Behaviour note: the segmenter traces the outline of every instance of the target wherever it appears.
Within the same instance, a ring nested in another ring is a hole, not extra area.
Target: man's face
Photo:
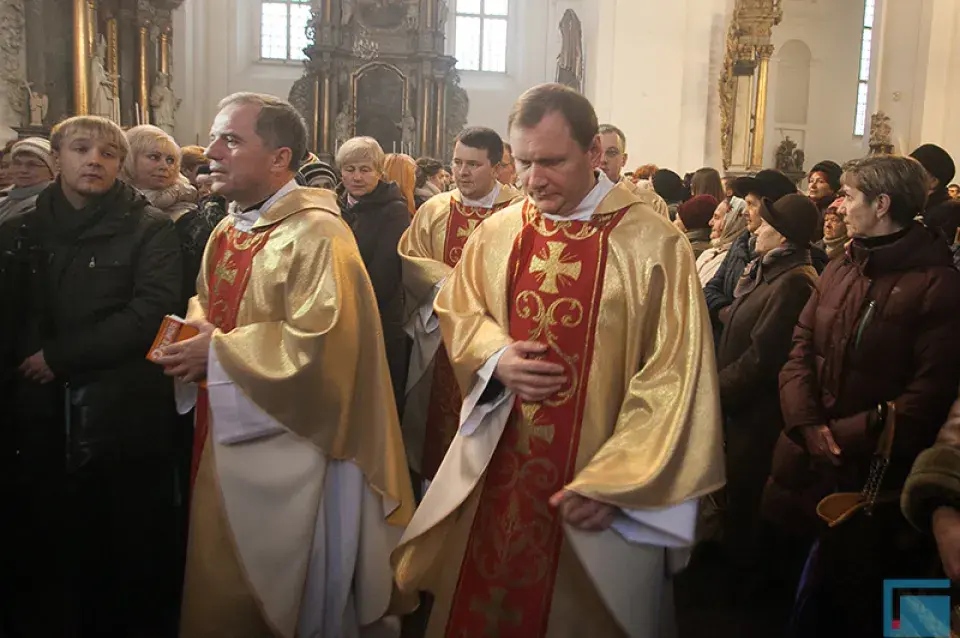
[[[277,163],[278,152],[282,149],[270,150],[256,132],[256,124],[260,106],[249,104],[232,104],[225,107],[216,117],[210,132],[210,143],[204,154],[211,160],[212,191],[241,204],[255,203],[260,195],[267,187],[271,171]]]
[[[603,152],[601,158],[600,167],[610,180],[615,183],[620,180],[623,169],[627,162],[627,154],[625,153],[619,137],[615,132],[609,132],[600,134],[600,141]]]
[[[948,192],[949,196],[953,199],[960,199],[960,186],[953,185],[948,188]]]
[[[453,165],[454,179],[458,188],[466,199],[478,200],[486,196],[493,190],[496,180],[496,170],[490,159],[488,151],[467,146],[458,141],[454,150]]]
[[[108,141],[85,132],[81,132],[62,141],[60,149],[54,154],[59,167],[62,188],[67,192],[71,191],[81,198],[95,197],[104,194],[112,188],[117,179],[122,162],[120,148]]]
[[[836,194],[827,180],[827,176],[823,173],[818,171],[811,174],[809,180],[808,185],[809,197],[815,199],[819,199]]]
[[[783,236],[766,221],[762,219],[756,233],[757,238],[756,241],[755,250],[758,254],[763,255],[780,246],[783,240]]]
[[[586,152],[574,139],[569,125],[560,113],[554,112],[546,115],[536,126],[529,128],[514,127],[510,133],[519,178],[524,190],[543,213],[564,216],[571,214],[595,185],[593,167],[599,165],[601,152],[599,136],[595,137]]]
[[[26,188],[52,180],[53,176],[50,170],[44,162],[38,157],[32,153],[20,152],[13,157],[11,167],[11,173],[14,185],[19,188]]]
[[[512,152],[508,149],[504,147],[504,152],[503,159],[498,167],[497,174],[497,179],[504,184],[513,185],[516,183],[517,173]]]
[[[844,237],[847,231],[846,225],[843,218],[836,209],[831,209],[824,215],[824,238],[828,240],[838,239],[836,238]]]
[[[360,198],[372,192],[376,189],[382,175],[376,168],[371,161],[359,161],[348,164],[344,164],[341,168],[341,174],[344,186],[349,194],[355,198]]]
[[[878,230],[882,217],[879,212],[879,199],[871,203],[862,191],[846,183],[842,191],[843,201],[842,207],[846,212],[846,223],[849,234],[854,237],[869,237],[881,234]]]
[[[761,224],[762,220],[760,213],[761,200],[755,193],[748,193],[745,199],[746,203],[747,222],[747,228],[751,233],[756,234]]]

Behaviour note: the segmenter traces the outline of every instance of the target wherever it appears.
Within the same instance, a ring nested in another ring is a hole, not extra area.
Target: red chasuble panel
[[[435,357],[422,460],[421,473],[424,478],[432,481],[458,430],[460,411],[463,399],[445,348],[442,344]],[[510,201],[495,205],[492,209],[465,206],[451,196],[443,253],[444,263],[454,268],[460,260],[465,243],[480,224],[495,213],[508,206]]]
[[[623,217],[627,209],[583,221],[549,221],[527,202],[524,211],[524,226],[515,242],[510,263],[511,281],[510,336],[517,341],[536,341],[550,346],[544,359],[564,366],[570,384],[549,400],[530,404],[517,398],[512,415],[499,442],[486,473],[476,517],[473,522],[446,631],[448,638],[499,636],[545,637],[563,535],[559,513],[548,506],[548,499],[574,478],[575,464],[609,246],[609,235]]]
[[[224,230],[217,232],[211,239],[212,245],[210,262],[212,266],[208,274],[208,301],[207,320],[223,332],[230,332],[235,328],[240,304],[251,276],[253,259],[266,243],[275,226],[251,232],[243,232],[230,225]],[[209,430],[209,405],[206,387],[201,387],[198,392],[191,472],[191,488],[194,482],[204,444]]]

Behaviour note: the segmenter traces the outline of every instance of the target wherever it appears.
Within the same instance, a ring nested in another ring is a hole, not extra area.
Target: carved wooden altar
[[[315,0],[312,23],[308,33],[313,43],[305,50],[308,58],[303,76],[291,90],[290,99],[309,123],[314,150],[325,159],[332,158],[341,144],[354,135],[367,135],[377,139],[386,152],[403,152],[416,157],[428,155],[446,159],[451,156],[453,139],[466,124],[468,105],[466,94],[459,86],[454,59],[445,55],[445,28],[448,11],[446,0]]]

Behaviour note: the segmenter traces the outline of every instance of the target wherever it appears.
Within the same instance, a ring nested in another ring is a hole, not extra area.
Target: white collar
[[[590,219],[596,210],[607,196],[616,186],[601,170],[598,174],[596,185],[580,203],[574,211],[569,215],[563,216],[544,214],[544,217],[556,221],[586,221]]]
[[[244,211],[240,210],[235,202],[231,202],[230,207],[230,213],[234,218],[234,226],[239,230],[243,232],[249,232],[260,217],[264,213],[276,203],[281,198],[299,187],[295,179],[291,179],[262,204],[259,208]]]
[[[471,200],[467,198],[461,193],[462,202],[464,206],[479,208],[489,209],[493,208],[500,194],[502,188],[499,181],[495,181],[495,184],[492,190],[483,198],[476,200]]]

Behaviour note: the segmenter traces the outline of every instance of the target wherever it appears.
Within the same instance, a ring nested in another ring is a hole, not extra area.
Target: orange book
[[[160,350],[165,347],[170,345],[193,337],[199,334],[199,330],[194,327],[187,324],[184,319],[174,315],[165,316],[159,329],[154,342],[146,357],[148,361],[156,362],[160,355]]]

